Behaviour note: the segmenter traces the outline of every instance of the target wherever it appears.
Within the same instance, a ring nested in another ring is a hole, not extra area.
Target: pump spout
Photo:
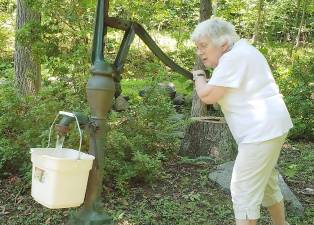
[[[72,114],[76,116],[74,117],[66,115],[62,115],[62,118],[55,126],[56,131],[59,136],[66,136],[69,131],[69,125],[76,120],[75,117],[79,120],[78,121],[80,128],[82,128],[89,124],[89,118],[85,115],[81,113],[77,112],[73,112]]]

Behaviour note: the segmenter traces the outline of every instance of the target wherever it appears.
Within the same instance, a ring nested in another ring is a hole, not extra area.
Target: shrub
[[[113,180],[119,190],[124,191],[130,182],[135,181],[150,183],[161,177],[163,162],[173,156],[178,148],[180,140],[175,132],[182,127],[182,122],[173,122],[173,116],[176,112],[167,94],[158,86],[157,82],[147,82],[150,87],[143,98],[133,95],[130,101],[131,109],[122,113],[111,111],[109,118],[110,131],[107,137],[105,164],[105,181]],[[88,107],[84,97],[79,95],[71,85],[65,82],[59,81],[55,83],[43,86],[37,96],[19,96],[14,87],[12,80],[1,85],[0,94],[0,133],[0,171],[5,174],[20,172],[26,179],[30,179],[29,172],[31,163],[29,149],[33,147],[46,147],[49,128],[57,112],[61,110],[88,112]],[[73,131],[65,144],[75,148],[78,142],[78,135]],[[86,141],[82,149],[88,149]]]
[[[179,146],[179,139],[175,131],[182,126],[182,122],[172,122],[171,117],[176,113],[167,95],[159,87],[156,82],[152,82],[151,87],[146,93],[143,99],[139,97],[131,100],[132,105],[130,110],[120,114],[112,112],[110,116],[110,131],[107,138],[107,150],[105,160],[105,179],[108,183],[111,179],[120,191],[124,191],[127,184],[133,181],[144,182],[149,184],[161,177],[162,171],[162,163],[173,156],[176,152]]]
[[[290,138],[299,139],[314,140],[314,123],[313,110],[314,106],[313,101],[314,101],[313,94],[313,87],[314,73],[314,66],[313,64],[314,56],[302,56],[302,58],[297,57],[293,63],[290,67],[287,73],[286,82],[281,87],[290,113],[293,120],[294,126],[290,133]]]
[[[280,88],[280,90],[283,95],[293,121],[294,126],[289,133],[289,138],[294,139],[298,139],[313,140],[314,136],[314,120],[312,115],[313,105],[313,82],[314,78],[313,51],[310,49],[300,49],[292,54],[289,50],[282,45],[276,46],[273,45],[267,48],[271,49],[266,53],[273,68],[274,76]]]
[[[30,162],[30,155],[29,150],[33,147],[43,147],[47,146],[48,134],[49,128],[58,111],[62,110],[69,111],[84,111],[87,107],[81,99],[84,96],[79,96],[67,83],[59,82],[43,87],[37,96],[23,96],[19,95],[14,86],[13,82],[8,79],[0,87],[0,135],[0,172],[15,173],[22,168],[20,172],[24,174],[28,171],[23,171]],[[78,135],[71,137],[67,143],[72,146],[78,143]]]

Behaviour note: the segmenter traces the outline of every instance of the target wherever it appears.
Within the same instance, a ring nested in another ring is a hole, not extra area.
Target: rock
[[[58,78],[53,76],[52,76],[48,78],[48,82],[50,82],[52,84],[57,82],[58,80]]]
[[[185,119],[185,115],[183,114],[174,114],[168,117],[168,119],[172,122],[177,122],[181,120]]]
[[[185,138],[184,137],[184,132],[180,131],[176,131],[172,133],[174,134],[173,135],[178,138],[181,139]]]
[[[144,97],[145,94],[147,90],[145,88],[144,90],[140,90],[139,92],[139,96]]]
[[[287,204],[285,204],[285,206],[288,210],[289,209],[300,216],[303,216],[304,212],[304,208],[300,202],[285,182],[282,176],[280,174],[279,177],[279,185],[281,189],[281,191],[284,197],[284,199]]]
[[[123,96],[123,98],[127,101],[131,100],[130,99],[130,97],[128,96]]]
[[[176,105],[184,105],[185,101],[184,96],[180,94],[176,94],[175,98],[173,100],[173,104]]]
[[[186,106],[190,106],[191,108],[192,104],[193,98],[191,95],[188,95],[184,97],[185,99],[185,104]]]
[[[165,82],[157,84],[163,89],[166,90],[166,91],[171,99],[174,99],[176,95],[176,89],[174,84],[170,82]]]
[[[114,105],[114,109],[119,112],[127,110],[129,108],[129,104],[127,100],[121,95],[115,99]]]
[[[234,161],[230,161],[228,162],[227,162],[218,166],[217,167],[216,171],[210,173],[209,175],[209,179],[219,184],[225,192],[230,192],[230,186],[232,170],[233,170]]]
[[[314,195],[314,189],[310,188],[305,188],[301,193],[305,195]]]
[[[216,171],[210,173],[209,175],[209,179],[217,183],[221,186],[224,191],[230,193],[230,186],[232,171],[234,163],[234,161],[229,161],[229,162],[222,164],[218,166]],[[303,216],[304,212],[304,208],[300,202],[287,185],[281,175],[279,175],[279,185],[281,189],[282,193],[284,197],[286,207],[300,216]]]
[[[171,99],[174,99],[176,95],[176,91],[175,86],[173,83],[169,82],[165,82],[163,83],[159,83],[158,85],[161,89],[165,90],[168,95]],[[148,92],[151,87],[144,87],[144,89],[139,91],[139,96],[144,97],[144,94],[145,96],[146,92]]]

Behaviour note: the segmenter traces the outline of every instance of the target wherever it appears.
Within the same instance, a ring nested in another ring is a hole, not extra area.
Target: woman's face
[[[214,45],[212,43],[206,36],[205,37],[201,37],[196,43],[197,50],[197,54],[200,58],[201,59],[203,64],[208,68],[208,67],[215,68],[218,64],[219,58],[227,51],[228,47],[227,43],[219,47],[217,47]]]

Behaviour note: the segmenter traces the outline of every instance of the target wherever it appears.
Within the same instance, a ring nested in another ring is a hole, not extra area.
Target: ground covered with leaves
[[[171,162],[168,162],[159,182],[149,186],[139,183],[135,183],[128,189],[128,193],[119,194],[108,186],[104,186],[103,199],[105,212],[112,216],[118,225],[142,225],[146,224],[173,225],[223,225],[234,224],[233,220],[232,203],[229,194],[222,191],[218,185],[209,181],[208,176],[209,172],[214,170],[219,163],[215,161],[206,162],[177,158]],[[63,209],[53,210],[45,208],[34,201],[30,195],[31,182],[13,175],[0,180],[0,225],[39,225],[43,224],[56,225],[65,224],[69,215],[75,212],[75,209]],[[288,220],[291,225],[314,225],[314,207],[313,194],[307,191],[313,188],[313,177],[314,143],[285,143],[279,162],[280,171],[287,183],[299,199],[305,208],[304,218],[299,216],[288,210]],[[271,223],[265,209],[262,209],[262,216],[258,224],[267,225]]]

